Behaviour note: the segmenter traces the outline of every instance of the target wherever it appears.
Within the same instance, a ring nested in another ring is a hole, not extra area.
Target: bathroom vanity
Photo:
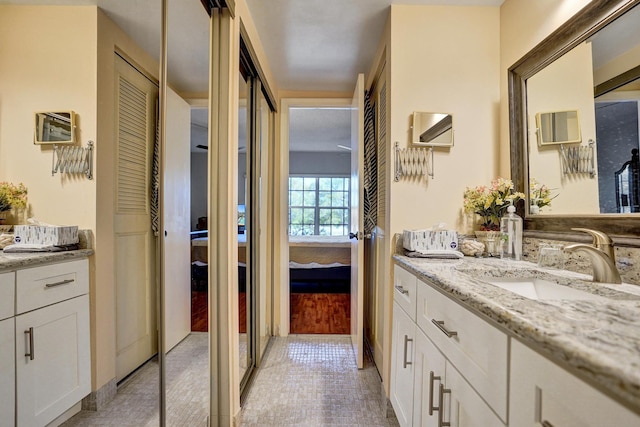
[[[0,397],[0,426],[45,426],[79,403],[91,390],[91,373],[89,319],[89,269],[88,256],[94,252],[88,249],[68,252],[27,254],[0,254]]]
[[[494,259],[428,260],[395,255],[390,398],[401,426],[545,426],[640,426],[640,311],[640,286],[627,285],[592,284],[590,276],[562,270],[542,269],[529,262]]]

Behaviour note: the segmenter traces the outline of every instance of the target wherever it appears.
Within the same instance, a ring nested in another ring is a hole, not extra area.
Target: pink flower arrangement
[[[500,230],[500,221],[506,212],[508,206],[512,203],[515,205],[520,199],[524,199],[525,195],[523,193],[514,191],[514,185],[511,180],[498,177],[491,182],[490,186],[478,186],[474,188],[467,187],[464,193],[464,210],[467,212],[473,212],[481,217],[480,230]]]

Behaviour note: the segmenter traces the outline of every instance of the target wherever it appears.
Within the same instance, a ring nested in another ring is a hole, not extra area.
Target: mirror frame
[[[579,11],[508,69],[509,109],[509,121],[511,178],[517,188],[528,188],[529,177],[528,166],[528,137],[526,80],[535,74],[610,23],[640,3],[640,0],[592,0],[589,4]],[[640,217],[636,214],[615,214],[569,215],[530,215],[526,208],[529,204],[527,193],[524,207],[519,207],[519,213],[524,219],[524,230],[547,232],[570,232],[571,228],[578,227],[597,229],[611,235],[630,237],[640,237]]]

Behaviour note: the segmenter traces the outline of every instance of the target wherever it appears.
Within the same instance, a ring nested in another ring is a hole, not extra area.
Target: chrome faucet
[[[620,284],[622,281],[615,262],[615,254],[612,239],[607,235],[600,231],[582,228],[572,228],[572,230],[585,232],[589,234],[593,237],[593,241],[592,245],[578,243],[565,246],[563,249],[570,252],[575,251],[583,251],[589,256],[593,269],[593,281],[595,282]]]

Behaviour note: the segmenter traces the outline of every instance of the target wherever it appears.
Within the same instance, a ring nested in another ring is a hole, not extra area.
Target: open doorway
[[[351,108],[346,106],[334,106],[320,107],[289,107],[289,146],[288,217],[287,230],[289,245],[289,314],[290,334],[349,334],[351,321],[350,271],[351,251],[349,240],[350,223],[351,127]]]

